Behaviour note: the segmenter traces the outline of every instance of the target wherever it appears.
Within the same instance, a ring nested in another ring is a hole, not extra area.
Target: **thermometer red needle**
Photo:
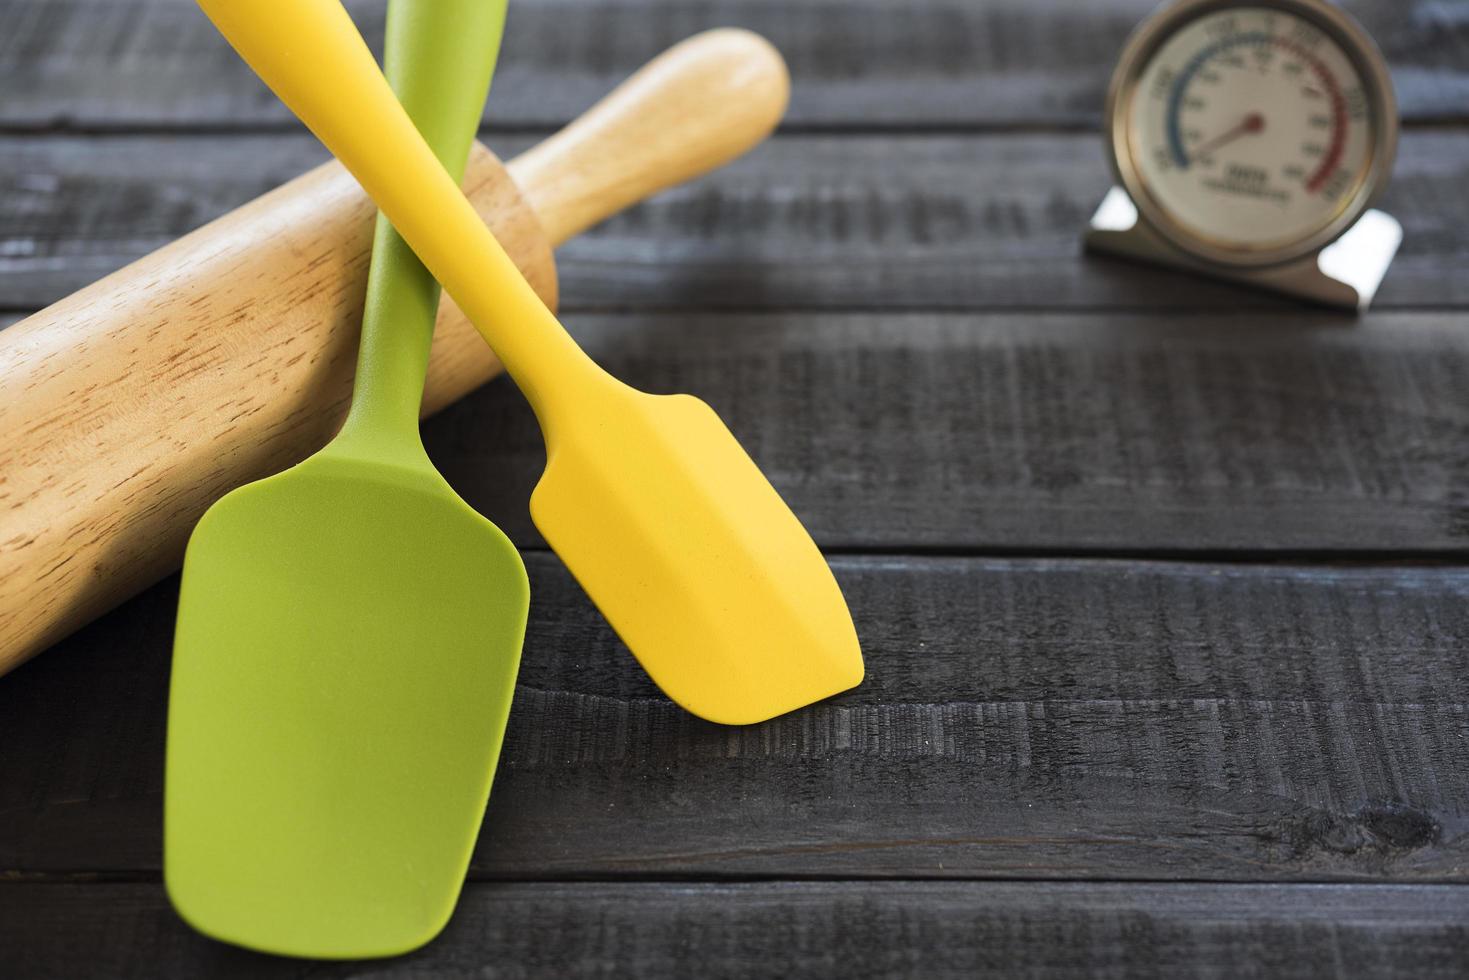
[[[1259,133],[1265,129],[1265,119],[1261,113],[1251,113],[1241,122],[1229,130],[1198,146],[1193,148],[1191,156],[1196,159],[1209,153],[1244,135]]]

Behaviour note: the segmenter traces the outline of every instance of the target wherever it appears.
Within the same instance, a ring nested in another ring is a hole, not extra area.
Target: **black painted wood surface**
[[[1299,312],[1299,305],[1263,294],[1081,252],[1080,233],[1110,184],[1108,164],[1095,133],[781,135],[728,168],[656,198],[577,238],[558,251],[563,309],[796,310],[1147,309]],[[25,310],[47,304],[321,162],[326,154],[309,136],[235,135],[0,136],[0,309]],[[1405,225],[1405,242],[1379,294],[1379,310],[1465,308],[1469,294],[1469,128],[1410,129],[1382,204]],[[534,139],[487,132],[484,139],[502,157],[511,157]]]
[[[864,641],[870,677],[861,687],[815,707],[745,730],[699,722],[662,698],[552,554],[526,554],[534,593],[522,672],[488,819],[473,862],[473,877],[516,880],[665,875],[686,878],[813,876],[1186,880],[1469,880],[1469,770],[1461,763],[1469,731],[1469,570],[1444,566],[1269,565],[1073,559],[838,556],[832,560]],[[158,874],[168,637],[178,586],[172,579],[83,631],[0,684],[0,819],[0,865],[25,875]],[[70,738],[77,726],[92,726],[92,739]]]
[[[456,980],[489,976],[578,978],[610,975],[745,978],[780,976],[987,978],[1078,976],[1135,980],[1173,980],[1179,976],[1309,978],[1325,976],[1459,980],[1469,968],[1469,944],[1458,887],[1061,884],[970,882],[762,882],[758,883],[532,883],[470,884],[443,938],[418,953],[388,963],[309,964],[230,949],[179,929],[157,888],[125,884],[0,886],[0,944],[22,944],[43,953],[50,975],[68,980],[211,976],[227,978],[401,977],[416,980]],[[97,949],[113,954],[99,965]]]
[[[787,55],[795,82],[789,122],[803,128],[1091,127],[1100,119],[1102,91],[1128,32],[1156,5],[1150,0],[657,0],[537,0],[513,8],[489,117],[502,126],[559,125],[668,45],[709,26],[743,26],[767,35]],[[296,127],[290,116],[235,57],[189,0],[5,0],[8,34],[0,54],[0,126],[31,129]],[[1412,121],[1463,121],[1469,113],[1469,23],[1458,0],[1346,0],[1344,6],[1365,22],[1391,61],[1403,114]],[[367,37],[381,39],[383,0],[348,0]]]
[[[786,51],[796,83],[789,123],[769,144],[725,170],[649,202],[566,245],[559,257],[568,324],[606,366],[649,391],[694,390],[718,409],[830,554],[863,638],[870,674],[862,688],[766,725],[726,730],[685,716],[653,688],[532,528],[524,509],[544,452],[531,416],[508,381],[496,381],[425,425],[428,448],[457,488],[523,546],[536,595],[509,735],[459,915],[437,943],[398,961],[326,965],[259,957],[196,937],[169,912],[160,882],[162,749],[176,578],[160,584],[0,681],[0,977],[317,976],[1461,976],[1469,971],[1469,132],[1469,2],[1351,0],[1392,61],[1406,128],[1386,207],[1408,233],[1374,312],[1360,319],[1080,253],[1079,231],[1110,180],[1095,128],[1111,59],[1152,0],[858,0],[540,0],[515,6],[484,139],[507,157],[562,123],[668,42],[719,23],[755,27]],[[325,158],[184,0],[0,0],[0,327],[148,251]],[[381,31],[381,3],[352,3],[371,39]]]

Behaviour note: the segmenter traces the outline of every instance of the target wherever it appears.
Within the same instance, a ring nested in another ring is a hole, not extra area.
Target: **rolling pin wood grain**
[[[0,332],[0,674],[178,568],[189,531],[211,502],[230,489],[296,463],[324,444],[340,425],[350,394],[375,209],[350,175],[331,161]],[[756,146],[777,124],[787,101],[788,75],[777,51],[746,30],[720,29],[696,36],[660,55],[564,130],[505,166],[481,146],[472,153],[463,186],[478,211],[540,295],[554,308],[557,288],[552,247],[632,203],[718,166]],[[432,414],[498,373],[500,366],[475,330],[446,296],[438,318],[422,413]]]

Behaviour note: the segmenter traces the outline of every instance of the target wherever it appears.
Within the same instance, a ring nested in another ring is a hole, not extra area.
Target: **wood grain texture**
[[[1357,323],[1331,314],[1265,315],[1019,314],[609,315],[570,317],[567,322],[591,352],[617,376],[648,391],[692,391],[712,403],[823,546],[845,550],[1002,549],[1063,551],[1430,552],[1463,555],[1469,542],[1469,334],[1460,315],[1376,313]],[[533,418],[509,386],[491,385],[443,414],[424,432],[430,454],[463,496],[522,544],[539,545],[524,505],[543,464],[543,447]]]
[[[1300,310],[1288,301],[1185,275],[1081,253],[1080,233],[1111,181],[1100,140],[1092,134],[1027,134],[1002,136],[780,137],[693,185],[666,192],[573,240],[557,252],[563,309],[933,309],[986,308],[1047,309]],[[0,137],[0,308],[27,309],[53,301],[321,161],[323,153],[310,137],[257,136]],[[1407,134],[1383,206],[1405,224],[1405,241],[1378,295],[1378,309],[1469,306],[1469,157],[1469,131],[1447,130]],[[490,147],[507,159],[525,149],[531,140],[490,136]]]
[[[776,976],[823,978],[1130,978],[1136,980],[1341,977],[1458,980],[1469,968],[1469,910],[1458,887],[1383,886],[1024,885],[986,882],[938,883],[767,882],[742,884],[485,884],[468,886],[445,934],[428,948],[394,961],[308,963],[258,955],[211,942],[189,931],[168,908],[160,886],[147,884],[0,886],[0,945],[9,955],[13,980],[178,977],[462,978],[715,976],[735,980]],[[142,945],[147,959],[127,955]]]
[[[477,879],[797,877],[1469,881],[1469,774],[1461,763],[1469,720],[1469,571],[1449,568],[1345,568],[1057,560],[838,557],[833,563],[863,638],[869,678],[860,688],[803,711],[750,728],[725,728],[693,719],[659,694],[552,555],[528,553],[533,601],[519,685],[487,818],[470,873]],[[84,875],[158,872],[166,684],[176,585],[173,579],[112,613],[0,684],[0,874]]]
[[[1127,34],[1155,5],[1154,0],[1092,0],[1081,6],[1067,0],[917,0],[897,5],[887,0],[541,0],[511,10],[490,116],[499,126],[560,126],[656,52],[693,32],[716,26],[746,26],[770,38],[791,62],[797,83],[790,121],[803,127],[951,127],[1008,125],[1094,126],[1100,119],[1105,85]],[[188,0],[4,0],[0,18],[11,30],[0,49],[0,125],[15,127],[225,127],[294,125],[287,114],[233,55]],[[1391,65],[1402,111],[1409,120],[1464,119],[1469,108],[1469,20],[1454,0],[1345,0],[1381,44]],[[347,4],[374,45],[381,40],[383,0],[359,0]]]

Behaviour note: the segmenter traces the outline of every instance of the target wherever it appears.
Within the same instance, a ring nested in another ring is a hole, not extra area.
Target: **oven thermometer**
[[[1371,39],[1351,18],[1327,0],[1182,0],[1165,6],[1143,23],[1128,41],[1109,87],[1106,126],[1113,165],[1121,186],[1112,188],[1091,221],[1087,247],[1170,265],[1342,307],[1364,309],[1369,304],[1402,238],[1397,220],[1369,207],[1387,181],[1395,152],[1398,126],[1393,90],[1383,58]]]

